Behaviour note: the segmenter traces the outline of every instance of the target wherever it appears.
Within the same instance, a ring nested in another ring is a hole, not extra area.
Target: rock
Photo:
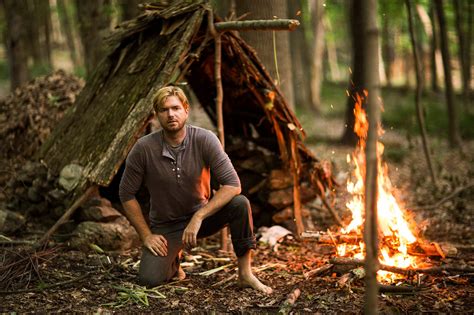
[[[20,229],[25,225],[26,221],[25,217],[22,215],[18,213],[8,210],[4,209],[0,209],[0,233],[5,234],[7,235],[12,234]]]
[[[105,250],[126,250],[131,248],[140,244],[139,237],[134,228],[130,224],[126,218],[123,216],[112,222],[96,222],[88,221],[80,223],[74,232],[72,237],[70,240],[70,245],[74,248],[85,251],[90,250],[90,244],[94,244]]]
[[[114,208],[107,206],[93,206],[82,210],[81,214],[81,218],[85,221],[89,221],[108,222],[116,220],[118,218],[123,216],[119,211]]]
[[[59,201],[63,201],[66,195],[66,192],[60,189],[57,189],[57,188],[48,192],[48,198],[49,196],[52,200]]]
[[[271,217],[274,222],[279,224],[284,222],[293,218],[293,207],[292,206],[288,207],[287,207],[280,211],[276,213]],[[309,209],[305,207],[301,207],[302,215],[304,218],[308,218],[312,215]]]
[[[99,196],[96,196],[91,198],[84,203],[83,208],[86,208],[95,206],[99,206],[112,207],[112,206],[111,202],[107,199]]]
[[[34,203],[37,203],[41,201],[42,199],[38,191],[35,187],[29,187],[27,192],[28,200]]]
[[[72,191],[77,185],[82,177],[83,167],[79,165],[75,164],[69,164],[64,167],[60,172],[59,185],[65,189],[67,191]]]
[[[268,185],[271,190],[275,190],[287,188],[293,185],[293,178],[289,171],[287,170],[273,169],[270,173],[268,183],[270,184]]]

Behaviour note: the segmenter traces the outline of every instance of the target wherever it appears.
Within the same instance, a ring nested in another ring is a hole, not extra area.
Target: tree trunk
[[[84,52],[84,62],[86,70],[86,76],[89,78],[96,67],[105,54],[105,49],[102,37],[104,32],[109,29],[110,22],[110,18],[104,9],[109,4],[110,0],[100,0],[88,2],[80,0],[76,0],[76,12],[79,25],[79,31]]]
[[[362,32],[362,24],[366,15],[361,9],[361,0],[351,0],[350,17],[349,17],[352,42],[352,74],[348,90],[350,95],[347,99],[345,118],[345,130],[341,139],[341,143],[353,146],[357,143],[358,138],[354,131],[354,126],[355,120],[354,115],[355,97],[357,93],[361,94],[364,88],[363,75],[363,70],[366,66],[364,62],[368,61],[364,57],[364,47],[361,39],[363,35]]]
[[[363,35],[361,39],[364,51],[362,56],[365,60],[363,72],[363,81],[368,92],[367,101],[369,130],[366,145],[366,167],[365,190],[365,211],[364,240],[366,245],[365,272],[365,284],[366,282],[364,314],[378,314],[378,285],[376,276],[378,268],[378,239],[377,216],[377,175],[378,165],[377,154],[378,130],[380,122],[380,110],[379,55],[379,32],[377,24],[377,0],[360,0],[361,4],[361,13],[365,15],[362,26]]]
[[[254,31],[250,32],[241,32],[241,36],[256,50],[259,58],[270,73],[273,79],[278,81],[277,84],[291,107],[294,108],[294,96],[291,66],[289,38],[289,33],[286,31],[281,32],[269,31]],[[253,20],[262,19],[273,19],[274,15],[280,18],[286,18],[288,13],[286,0],[241,0],[236,2],[237,15],[239,16],[245,13],[251,13],[246,17]]]
[[[324,53],[325,33],[323,21],[324,21],[324,8],[322,0],[310,1],[311,7],[311,15],[314,19],[313,23],[313,52],[311,68],[311,94],[312,100],[311,104],[315,112],[319,112],[321,109],[321,87],[323,76],[323,59]]]
[[[385,69],[386,83],[389,88],[392,84],[392,66],[395,59],[394,34],[393,30],[390,27],[394,25],[389,25],[390,17],[387,13],[382,20],[382,53]]]
[[[439,37],[437,21],[435,17],[435,7],[432,1],[430,4],[430,17],[432,24],[432,37],[430,42],[431,48],[431,87],[434,92],[440,91],[440,87],[438,81],[438,73],[437,68],[438,70],[437,63],[438,65],[437,58],[439,42],[438,39]]]
[[[454,95],[451,72],[449,45],[447,33],[447,28],[443,4],[443,0],[435,0],[435,6],[439,24],[441,44],[441,49],[443,60],[445,87],[446,100],[448,113],[449,125],[448,136],[449,134],[449,142],[451,147],[459,147],[461,144],[461,140],[459,132],[459,120],[457,112],[457,107],[454,100]]]
[[[461,12],[464,12],[467,8],[463,7],[464,1],[458,0],[453,1],[455,11],[456,31],[458,39],[459,44],[458,48],[458,52],[460,65],[462,78],[462,86],[463,102],[466,110],[469,106],[470,100],[469,96],[470,92],[469,93],[470,87],[469,85],[470,81],[470,69],[468,66],[468,62],[467,60],[469,57],[466,44],[466,31],[464,28],[463,18]]]
[[[422,51],[422,53],[420,56],[420,60],[424,70],[422,72],[423,74],[424,90],[427,86],[427,82],[433,77],[433,73],[436,74],[436,68],[434,68],[434,72],[430,67],[432,67],[437,64],[432,63],[434,51],[431,48],[429,52]],[[418,4],[416,7],[416,11],[419,18],[422,24],[424,32],[428,38],[428,42],[432,42],[433,38],[433,31],[432,20],[428,13],[423,5]],[[430,68],[430,71],[427,70]]]
[[[335,41],[333,38],[329,38],[329,36],[325,36],[326,41],[326,45],[327,57],[329,67],[330,75],[331,80],[337,82],[341,80],[341,74],[338,63],[337,49],[336,48]],[[332,33],[332,25],[330,19],[325,15],[324,23],[326,30],[327,28],[328,33]]]
[[[310,71],[308,71],[307,66],[310,62],[310,56],[308,44],[305,37],[305,33],[307,25],[300,18],[300,26],[290,34],[291,53],[293,85],[294,91],[298,91],[298,93],[294,93],[295,99],[295,106],[302,108],[312,109],[311,102],[311,98]],[[289,9],[289,18],[296,18],[296,12],[301,11],[302,13],[299,17],[309,11],[309,7],[306,1],[300,0],[296,1],[288,1]]]
[[[51,11],[49,1],[37,0],[41,20],[40,21],[40,25],[44,35],[42,43],[43,52],[44,58],[45,63],[46,61],[46,66],[50,69],[52,69],[52,59],[51,54],[52,56],[51,37],[52,30]]]
[[[5,32],[10,78],[10,87],[12,91],[24,83],[28,81],[29,74],[28,70],[27,57],[26,19],[27,7],[27,1],[23,0],[4,0],[3,2],[6,22],[6,32]]]
[[[140,13],[138,6],[139,3],[144,2],[140,0],[119,0],[120,5],[121,9],[121,20],[124,21],[132,19],[138,16]]]
[[[60,19],[61,29],[64,34],[72,62],[73,62],[74,66],[79,66],[80,64],[79,56],[77,52],[78,48],[75,42],[74,34],[72,25],[71,21],[71,17],[69,13],[66,5],[65,0],[57,0],[57,6],[59,18]]]
[[[424,121],[422,104],[421,106],[420,101],[422,92],[422,88],[421,81],[423,80],[422,71],[420,65],[420,61],[419,54],[417,48],[418,47],[415,33],[414,28],[414,22],[413,5],[411,0],[405,0],[406,5],[408,13],[409,30],[411,41],[413,54],[415,63],[416,81],[416,86],[415,103],[417,111],[417,118],[422,138],[424,152],[433,183],[436,187],[437,183],[436,175],[432,163],[429,151],[429,147],[427,135],[425,126]]]
[[[40,39],[39,14],[37,12],[36,1],[26,1],[26,8],[25,8],[27,15],[29,18],[25,20],[25,24],[24,26],[26,29],[27,42],[26,42],[28,49],[27,53],[32,59],[34,65],[39,65],[43,64]]]

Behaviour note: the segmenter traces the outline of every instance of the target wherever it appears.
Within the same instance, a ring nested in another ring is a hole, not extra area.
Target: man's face
[[[185,109],[183,104],[177,96],[169,96],[164,103],[158,110],[158,119],[162,127],[166,131],[171,132],[175,132],[181,130],[184,126],[187,120],[188,116],[188,109]]]

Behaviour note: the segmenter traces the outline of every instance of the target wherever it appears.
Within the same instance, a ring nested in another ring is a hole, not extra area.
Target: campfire
[[[381,142],[377,142],[378,192],[377,204],[379,235],[379,260],[382,265],[404,268],[416,268],[429,266],[421,256],[414,256],[409,253],[409,249],[415,249],[419,243],[423,243],[417,235],[415,226],[407,212],[400,206],[392,193],[393,189],[388,173],[388,166],[382,161],[384,146]],[[354,130],[359,138],[358,144],[352,156],[347,155],[347,162],[352,164],[354,168],[352,175],[347,181],[347,190],[351,195],[351,199],[346,205],[352,215],[352,220],[348,225],[340,230],[342,234],[355,236],[354,240],[359,239],[356,244],[341,242],[337,244],[337,255],[341,257],[349,257],[361,259],[365,258],[365,248],[361,237],[364,219],[365,163],[365,150],[368,127],[366,113],[362,107],[363,96],[357,95],[357,100],[354,112],[355,116],[355,123]],[[381,269],[378,273],[379,281],[391,282],[401,276]],[[384,132],[379,126],[379,136]]]

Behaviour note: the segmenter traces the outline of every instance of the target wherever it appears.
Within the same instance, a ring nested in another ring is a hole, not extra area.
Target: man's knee
[[[239,209],[239,213],[246,215],[250,212],[250,203],[248,199],[243,195],[236,195],[231,201],[231,202],[235,208]]]
[[[138,284],[142,286],[147,286],[145,287],[150,288],[155,287],[164,283],[168,281],[168,275],[161,271],[157,270],[153,272],[143,272],[141,269],[138,276]]]

